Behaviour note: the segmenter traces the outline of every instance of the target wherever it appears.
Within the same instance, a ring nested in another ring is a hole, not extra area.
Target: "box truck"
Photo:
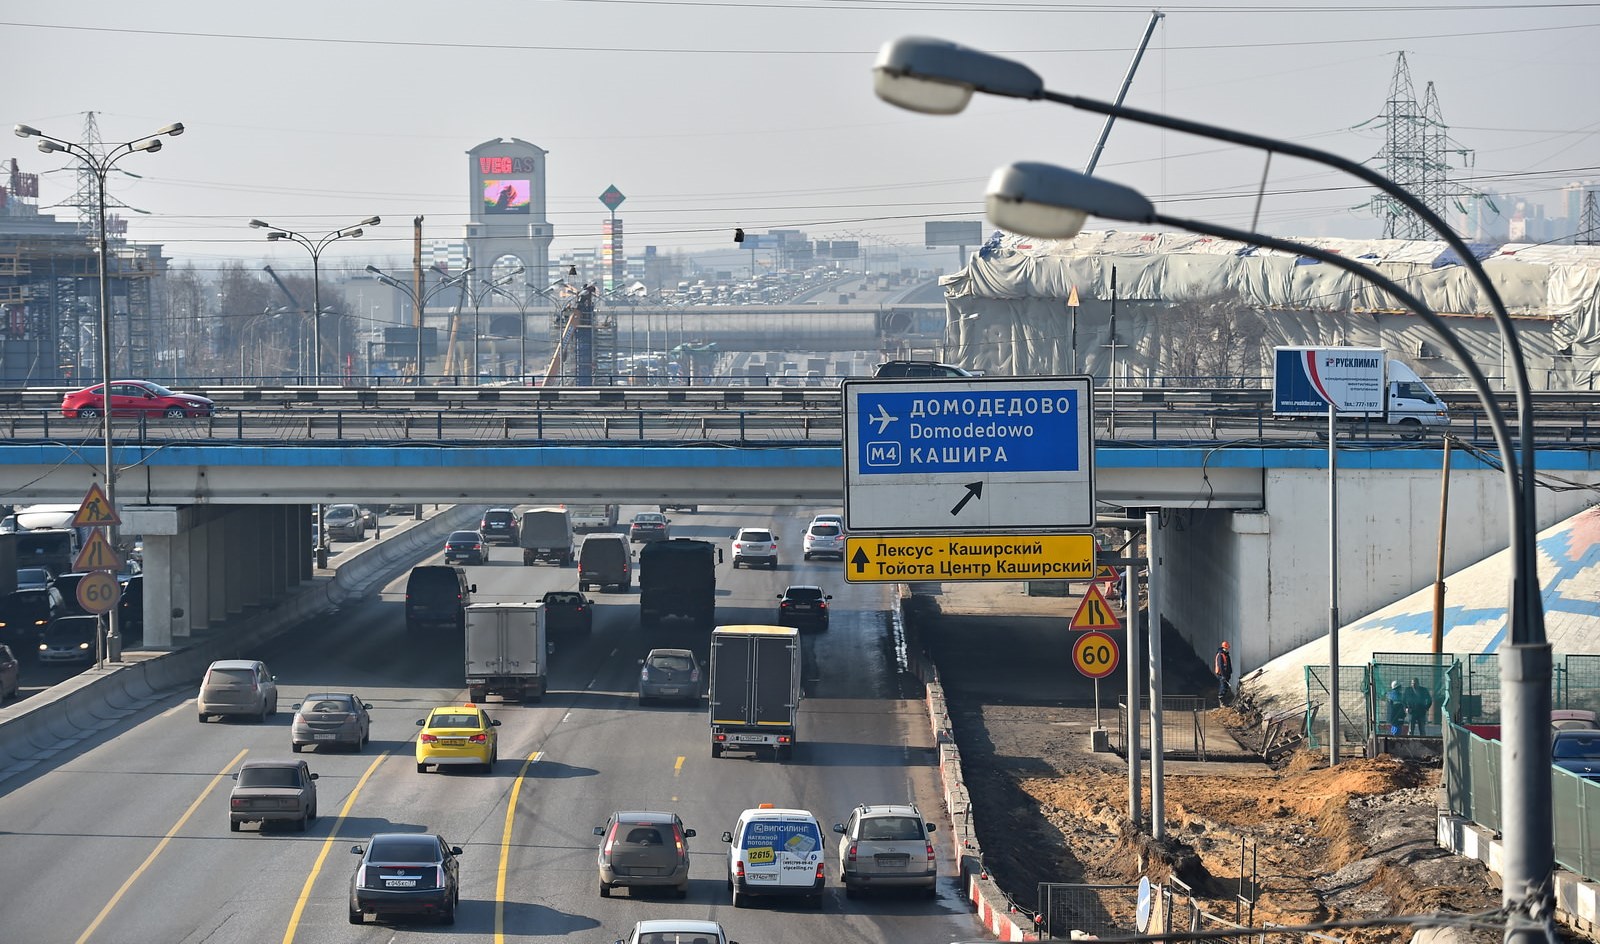
[[[710,703],[711,757],[720,757],[726,749],[755,751],[770,747],[779,761],[789,756],[797,739],[797,724],[801,693],[801,649],[796,628],[760,625],[719,626],[713,631],[710,653]]]
[[[1427,428],[1443,428],[1449,425],[1449,408],[1407,364],[1391,357],[1382,348],[1332,347],[1278,347],[1274,349],[1273,408],[1275,416],[1326,417],[1329,403],[1342,405],[1337,417],[1342,421],[1358,421],[1390,426],[1406,438],[1420,438]]]
[[[563,567],[571,566],[575,559],[572,523],[570,513],[566,508],[554,507],[528,509],[521,517],[518,538],[523,551],[523,564],[528,567],[539,561],[551,561]]]
[[[645,543],[639,551],[640,621],[643,628],[650,629],[669,616],[695,620],[710,628],[715,622],[716,565],[721,559],[720,548],[708,542],[681,538]]]
[[[576,504],[568,506],[572,529],[577,532],[604,531],[616,527],[619,515],[618,506],[614,504]]]
[[[549,645],[547,639],[545,607],[540,603],[484,603],[471,605],[465,608],[465,672],[470,702],[479,703],[488,695],[499,695],[503,701],[532,701],[542,698],[547,689]]]

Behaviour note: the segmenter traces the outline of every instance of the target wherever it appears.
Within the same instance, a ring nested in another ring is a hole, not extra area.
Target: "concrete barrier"
[[[952,824],[951,841],[959,866],[959,876],[964,896],[974,907],[977,917],[988,931],[1001,941],[1036,941],[1040,939],[1031,914],[1019,913],[996,883],[990,878],[983,864],[981,849],[972,819],[971,799],[964,785],[960,752],[955,742],[937,666],[921,652],[907,655],[916,659],[925,687],[927,712],[938,755],[940,777],[946,811]],[[904,584],[900,588],[891,616],[892,628],[897,638],[907,637],[903,607],[908,598]]]
[[[92,668],[41,693],[0,710],[0,781],[32,768],[68,746],[120,722],[184,686],[196,686],[206,667],[218,659],[247,657],[250,650],[306,620],[363,599],[440,546],[451,531],[465,527],[480,516],[483,506],[457,504],[417,523],[401,527],[391,538],[343,554],[331,577],[313,580],[268,610],[234,621],[224,630],[184,648],[147,657],[107,665],[97,670]]]

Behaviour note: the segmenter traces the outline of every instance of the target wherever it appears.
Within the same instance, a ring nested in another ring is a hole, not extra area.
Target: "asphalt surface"
[[[809,683],[794,760],[734,756],[711,759],[705,708],[638,707],[633,697],[638,661],[650,647],[686,645],[706,655],[707,631],[673,624],[646,636],[637,625],[637,594],[599,594],[593,636],[556,640],[551,693],[538,705],[487,705],[500,726],[500,761],[493,773],[416,773],[412,752],[417,720],[431,707],[464,697],[459,641],[442,637],[419,645],[404,637],[400,580],[375,599],[298,628],[249,656],[265,659],[279,679],[282,711],[270,723],[197,723],[191,693],[182,692],[0,787],[0,822],[7,854],[0,861],[0,921],[6,940],[128,942],[389,941],[442,933],[429,924],[348,925],[345,912],[355,842],[382,830],[436,831],[463,848],[463,894],[453,939],[472,941],[566,935],[597,944],[625,937],[635,920],[663,917],[709,918],[723,922],[735,941],[795,944],[817,940],[947,941],[975,936],[977,929],[955,886],[952,850],[941,845],[945,878],[937,903],[901,896],[845,900],[831,863],[829,892],[820,914],[794,902],[733,911],[724,883],[727,850],[719,838],[742,809],[765,802],[811,809],[828,828],[857,803],[915,800],[928,812],[940,810],[932,744],[919,690],[895,665],[886,586],[844,584],[838,563],[799,560],[807,509],[776,514],[673,514],[673,534],[725,541],[739,524],[774,524],[782,537],[778,571],[719,569],[718,622],[769,622],[775,618],[776,597],[787,583],[820,583],[835,595],[832,629],[803,637]],[[362,753],[301,754],[318,774],[320,818],[307,831],[227,831],[228,776],[245,759],[288,757],[288,709],[307,691],[350,689],[375,706],[372,744]],[[619,808],[672,808],[694,829],[690,898],[598,897],[591,828]],[[481,601],[535,599],[544,590],[575,587],[575,568],[522,567],[517,549],[496,547],[489,565],[469,568]]]

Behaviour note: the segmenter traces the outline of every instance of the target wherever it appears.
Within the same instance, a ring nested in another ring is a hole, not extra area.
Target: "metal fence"
[[[1345,745],[1364,745],[1367,733],[1373,729],[1373,720],[1369,712],[1370,704],[1371,673],[1368,665],[1355,666],[1341,666],[1339,672],[1339,695],[1341,751]],[[1305,666],[1308,717],[1316,717],[1321,721],[1306,732],[1308,748],[1315,750],[1327,747],[1327,721],[1330,715],[1330,666]]]
[[[1582,709],[1600,712],[1600,655],[1568,654],[1557,666],[1557,686],[1553,703],[1556,708]]]
[[[1162,696],[1162,756],[1167,759],[1205,761],[1209,759],[1203,716],[1210,706],[1205,696]],[[1130,719],[1126,700],[1118,703],[1115,750],[1123,756],[1127,756],[1130,739]],[[1147,697],[1140,700],[1138,724],[1142,730],[1147,730],[1150,702]],[[1142,749],[1148,754],[1149,743],[1142,743]]]
[[[1076,931],[1099,937],[1128,935],[1135,932],[1139,885],[1116,885],[1057,883],[1038,883],[1038,895],[1041,939],[1068,939]]]

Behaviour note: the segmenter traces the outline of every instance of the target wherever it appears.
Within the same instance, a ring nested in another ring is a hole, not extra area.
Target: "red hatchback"
[[[172,418],[205,417],[215,414],[215,403],[208,398],[175,392],[150,381],[113,381],[110,386],[111,415],[120,417],[161,416]],[[104,408],[103,385],[96,385],[64,395],[61,412],[68,418],[97,418],[103,415]]]

